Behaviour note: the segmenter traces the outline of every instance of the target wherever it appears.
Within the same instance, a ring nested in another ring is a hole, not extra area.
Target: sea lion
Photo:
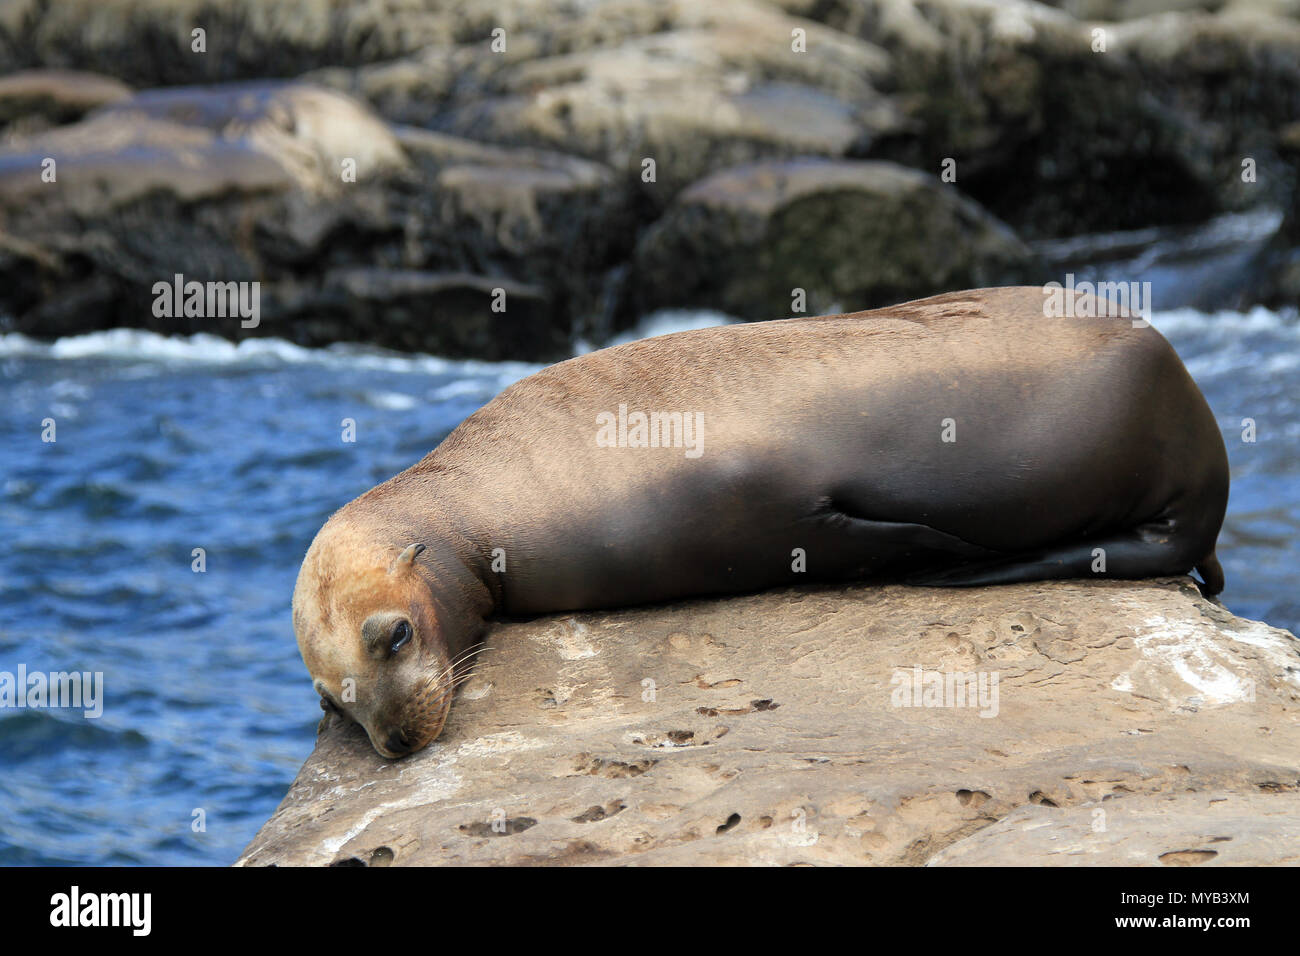
[[[632,342],[560,362],[516,383],[469,417],[422,461],[349,503],[328,520],[306,553],[293,598],[295,632],[322,704],[362,723],[379,753],[394,758],[425,746],[442,731],[462,663],[494,614],[526,615],[746,591],[816,580],[892,580],[928,585],[979,585],[1095,575],[1131,578],[1199,571],[1210,594],[1224,587],[1214,549],[1228,495],[1228,462],[1216,419],[1177,355],[1158,332],[1101,299],[1065,318],[1046,317],[1044,289],[1030,286],[953,293],[868,312],[715,327]]]

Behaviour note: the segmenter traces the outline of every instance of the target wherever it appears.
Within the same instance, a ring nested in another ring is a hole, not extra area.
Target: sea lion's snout
[[[375,708],[358,716],[375,750],[386,759],[402,758],[425,748],[440,735],[449,713],[454,684],[448,677],[451,668],[440,662],[430,667],[424,675],[409,675],[375,692]]]
[[[395,756],[403,756],[410,752],[411,745],[405,733],[400,729],[394,729],[388,735],[385,742],[386,749]]]
[[[428,663],[412,661],[406,667],[376,679],[375,673],[366,675],[356,684],[356,700],[345,709],[336,706],[337,712],[361,725],[376,752],[388,759],[402,758],[423,749],[439,736],[447,719],[457,681],[451,675],[453,670],[441,654]],[[323,707],[330,708],[333,701],[323,683],[318,681]]]

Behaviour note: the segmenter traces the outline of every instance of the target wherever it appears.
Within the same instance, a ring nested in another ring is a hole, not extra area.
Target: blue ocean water
[[[0,864],[227,864],[275,808],[312,746],[319,710],[293,639],[288,605],[299,562],[313,534],[334,508],[419,459],[463,418],[534,367],[515,363],[454,362],[341,348],[308,351],[273,339],[233,344],[207,337],[177,339],[121,330],[39,344],[13,335],[0,337],[0,502],[0,670],[98,671],[104,674],[106,707],[98,720],[60,710],[0,709]],[[1200,384],[1223,427],[1233,467],[1232,500],[1219,551],[1230,583],[1223,601],[1238,614],[1300,630],[1300,405],[1300,322],[1258,308],[1250,313],[1164,312],[1154,317]],[[667,316],[649,334],[726,318],[704,313]],[[57,442],[41,442],[42,420],[55,419]],[[1257,441],[1241,441],[1243,418],[1256,421]],[[205,549],[206,571],[192,570],[195,548]],[[355,443],[342,441],[346,419],[355,423]],[[195,832],[196,810],[206,827]]]

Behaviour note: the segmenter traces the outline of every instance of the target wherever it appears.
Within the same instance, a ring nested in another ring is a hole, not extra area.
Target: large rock
[[[329,64],[351,65],[393,58],[434,43],[449,44],[480,29],[486,35],[491,17],[487,6],[457,2],[392,3],[387,0],[283,0],[230,0],[217,4],[204,0],[62,0],[54,5],[43,0],[9,0],[0,15],[0,71],[37,66],[88,69],[116,75],[141,86],[219,82],[266,77],[268,63],[277,63],[277,75],[290,75]],[[205,31],[203,50],[196,50],[193,30]]]
[[[546,329],[534,328],[524,316],[510,316],[505,341],[492,342],[494,328],[500,333],[507,317],[488,311],[484,343],[463,353],[486,357],[568,357],[575,339],[601,342],[628,323],[615,326],[614,275],[632,254],[639,220],[631,195],[608,167],[563,153],[523,147],[505,148],[409,127],[397,127],[398,138],[420,171],[420,186],[408,195],[407,221],[421,236],[417,259],[489,278],[503,275],[538,289],[547,304],[538,313]],[[522,349],[510,341],[548,335],[548,344]]]
[[[937,172],[944,159],[955,159],[959,186],[1027,237],[1058,236],[1201,220],[1218,211],[1280,200],[1286,193],[1287,170],[1273,166],[1278,132],[1300,105],[1300,24],[1282,4],[1237,4],[1212,14],[1197,10],[1160,12],[1166,4],[1152,3],[1140,8],[1151,15],[1116,23],[1077,19],[1060,10],[1023,0],[776,0],[783,8],[877,43],[892,55],[894,84],[886,87],[904,105],[917,136],[897,141],[885,155]],[[1241,183],[1242,159],[1250,157],[1270,173],[1251,185]]]
[[[129,98],[131,89],[116,79],[98,74],[66,70],[28,70],[0,77],[0,127],[11,136],[15,131],[30,132],[78,119],[92,109]]]
[[[655,184],[645,191],[660,205],[688,184],[720,168],[759,159],[865,154],[878,138],[900,131],[900,112],[872,83],[886,78],[891,61],[877,46],[806,20],[789,17],[755,0],[721,0],[707,4],[676,0],[661,7],[661,22],[653,32],[514,64],[494,74],[485,97],[454,109],[442,122],[461,133],[500,142],[530,144],[571,151],[603,162],[639,182],[647,159],[655,160]],[[795,31],[803,33],[802,49],[796,49]]]
[[[429,2],[402,5],[295,0],[269,5],[259,0],[238,0],[215,7],[201,0],[74,0],[53,10],[21,0],[0,21],[0,68],[75,65],[114,72],[136,85],[219,82],[264,76],[269,62],[281,76],[298,74],[366,99],[392,121],[435,128],[493,142],[565,150],[639,176],[642,158],[657,159],[662,189],[647,191],[661,202],[694,179],[723,166],[765,157],[862,152],[878,137],[899,131],[899,111],[874,85],[888,80],[889,56],[867,41],[788,14],[762,0],[607,0],[601,3]],[[206,51],[193,52],[191,30],[206,30]],[[795,51],[795,30],[803,32],[808,52]],[[503,30],[504,50],[491,48],[494,30]],[[148,57],[131,54],[144,46]]]
[[[1134,63],[1146,94],[1157,101],[1175,123],[1196,132],[1219,207],[1237,209],[1267,203],[1282,204],[1298,179],[1294,159],[1288,160],[1288,131],[1300,114],[1300,8],[1293,6],[1286,17],[1264,4],[1236,4],[1216,14],[1166,14],[1123,23],[1115,31],[1117,49]]]
[[[355,160],[358,181],[371,180],[406,165],[406,158],[386,124],[360,105],[337,93],[303,84],[249,83],[223,87],[151,90],[94,111],[81,122],[18,141],[5,151],[0,169],[0,195],[10,208],[20,205],[65,206],[80,216],[95,217],[155,190],[170,193],[183,200],[207,199],[235,191],[253,193],[299,186],[310,193],[343,194],[342,163],[346,157]],[[53,182],[42,179],[40,158],[47,156],[58,162],[58,177]]]
[[[1029,804],[1018,808],[996,823],[940,851],[928,861],[929,865],[991,865],[1194,866],[1210,863],[1234,866],[1259,865],[1300,866],[1300,794],[1291,783],[1279,783],[1236,792],[1194,789],[1191,793],[1169,792],[1125,796],[1123,800],[1063,809]]]
[[[607,0],[388,3],[327,0],[238,0],[215,6],[203,0],[14,0],[0,17],[0,70],[39,66],[101,70],[138,86],[227,81],[264,75],[270,62],[279,75],[303,74],[366,99],[389,119],[502,143],[565,150],[632,174],[646,157],[658,160],[661,188],[644,191],[659,207],[689,182],[727,165],[802,155],[887,158],[936,173],[945,159],[957,161],[959,186],[1023,234],[1039,238],[1191,221],[1285,196],[1284,175],[1272,168],[1279,127],[1294,119],[1300,98],[1300,8],[1294,0],[1057,0],[1054,6],[1023,0]],[[1242,188],[1240,162],[1249,156],[1267,170],[1252,188]],[[196,27],[207,31],[205,52],[191,49]],[[803,31],[807,53],[791,49],[795,30]],[[505,50],[489,46],[497,29],[504,30]],[[1097,29],[1104,31],[1105,52],[1095,49]]]
[[[1172,12],[1191,13],[1213,13],[1225,10],[1260,12],[1289,16],[1300,15],[1300,3],[1295,0],[1042,0],[1049,5],[1060,8],[1079,20],[1118,21],[1137,19],[1153,15]]]
[[[1300,303],[1300,120],[1283,128],[1279,137],[1279,154],[1291,169],[1291,189],[1290,200],[1275,234],[1254,257],[1246,274],[1246,289],[1235,305],[1242,307],[1257,303],[1276,308],[1293,309]]]
[[[637,309],[701,304],[747,318],[769,319],[791,314],[793,289],[804,289],[806,314],[866,309],[952,289],[1016,283],[1031,275],[1031,254],[1008,228],[935,177],[885,162],[807,159],[753,164],[721,171],[689,187],[642,237],[636,252],[625,302]]]
[[[439,742],[403,761],[383,761],[355,725],[330,722],[280,807],[238,860],[243,865],[372,865],[566,863],[703,864],[1141,863],[1155,865],[1294,862],[1300,769],[1300,644],[1289,633],[1234,617],[1181,578],[1139,582],[1062,582],[961,590],[851,587],[785,591],[652,608],[557,616],[496,626]],[[983,678],[986,697],[972,706],[933,706],[941,698],[900,696],[917,673]]]
[[[211,332],[227,336],[276,335],[310,346],[345,340],[459,356],[543,359],[568,356],[575,334],[598,339],[609,323],[605,273],[631,251],[632,232],[608,169],[576,158],[533,150],[507,150],[417,130],[392,128],[362,104],[334,91],[302,83],[249,83],[148,91],[93,111],[77,123],[14,139],[0,149],[0,310],[7,329],[51,337],[123,325],[173,333]],[[153,285],[177,275],[202,282],[260,282],[261,324],[247,329],[239,317],[155,315]],[[57,163],[55,182],[41,178],[47,158]]]
[[[0,68],[98,69],[137,86],[211,82],[216,100],[270,69],[343,94],[327,108],[348,149],[400,140],[393,165],[331,198],[313,164],[336,155],[320,125],[280,129],[266,143],[197,121],[140,112],[151,92],[126,100],[114,80],[46,71],[0,81],[1,166],[19,160],[24,184],[46,144],[82,150],[110,199],[130,184],[159,187],[91,219],[85,236],[62,201],[0,210],[0,311],[16,327],[51,334],[141,321],[140,283],[166,275],[164,249],[221,277],[264,281],[270,331],[309,344],[345,339],[487,357],[559,358],[576,339],[598,344],[654,303],[726,304],[731,294],[691,302],[657,284],[678,271],[656,258],[660,242],[679,228],[684,192],[738,165],[872,159],[957,177],[947,183],[1029,241],[1200,222],[1217,213],[1288,204],[1300,175],[1284,141],[1300,107],[1300,5],[1294,0],[1061,0],[1053,5],[1020,0],[509,0],[362,0],[238,0],[215,6],[204,0],[14,0],[0,12]],[[912,264],[901,285],[842,255],[808,270],[775,301],[769,293],[736,295],[744,314],[767,318],[789,310],[789,288],[817,285],[827,300],[852,308],[984,281],[1030,281],[1022,272],[984,280],[997,269],[949,267],[945,245],[889,248]],[[1257,299],[1274,304],[1294,299],[1297,252],[1288,226],[1260,264]],[[72,131],[42,129],[76,119],[94,105],[141,128],[124,133],[90,113]],[[638,241],[655,281],[623,283]],[[465,143],[462,158],[443,159],[446,140],[421,139],[411,126]],[[519,308],[493,313],[498,288]],[[136,149],[157,169],[128,169]],[[206,30],[204,52],[193,49],[192,30]],[[348,301],[342,287],[366,290],[367,299]],[[913,236],[932,230],[922,215]],[[956,259],[972,245],[959,237]]]

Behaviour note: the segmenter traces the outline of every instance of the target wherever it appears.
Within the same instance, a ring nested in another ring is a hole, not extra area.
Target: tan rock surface
[[[156,189],[191,201],[233,191],[287,190],[295,185],[316,193],[341,193],[340,163],[346,158],[355,161],[358,180],[403,169],[408,161],[391,130],[364,106],[337,92],[300,83],[247,83],[209,89],[191,88],[150,90],[100,108],[83,121],[9,144],[0,163],[0,199],[5,207],[16,207],[44,196],[83,215],[99,214]],[[56,191],[34,173],[46,156],[58,159],[60,181],[70,188]]]
[[[1104,866],[1300,865],[1300,794],[1294,786],[1264,783],[1244,792],[1214,791],[1168,792],[1134,795],[1067,808],[1027,805],[1018,808],[1000,821],[937,853],[928,863],[933,866],[1043,865]]]
[[[1149,863],[1153,865],[1295,862],[1295,795],[1300,784],[1300,644],[1289,633],[1231,616],[1180,578],[1146,582],[1044,583],[966,590],[860,587],[793,590],[652,608],[558,616],[498,625],[439,742],[409,759],[391,763],[375,755],[357,727],[329,724],[285,800],[238,861],[243,865],[570,863],[698,864]],[[899,694],[914,671],[985,675],[982,706],[903,706]]]
[[[656,32],[592,46],[582,20],[570,25],[576,50],[512,64],[494,76],[490,88],[501,92],[457,111],[452,127],[464,136],[561,149],[602,161],[620,172],[639,177],[646,158],[656,160],[656,187],[645,190],[658,203],[706,174],[738,163],[803,155],[836,156],[865,151],[877,137],[899,132],[902,120],[894,104],[872,84],[888,75],[889,57],[874,44],[783,13],[755,0],[718,0],[702,4],[685,1],[652,6],[663,21]],[[815,55],[792,50],[798,30]]]
[[[25,70],[0,77],[0,125],[23,119],[37,120],[36,126],[70,121],[97,107],[127,99],[131,94],[130,88],[114,78],[97,74],[67,70]]]

